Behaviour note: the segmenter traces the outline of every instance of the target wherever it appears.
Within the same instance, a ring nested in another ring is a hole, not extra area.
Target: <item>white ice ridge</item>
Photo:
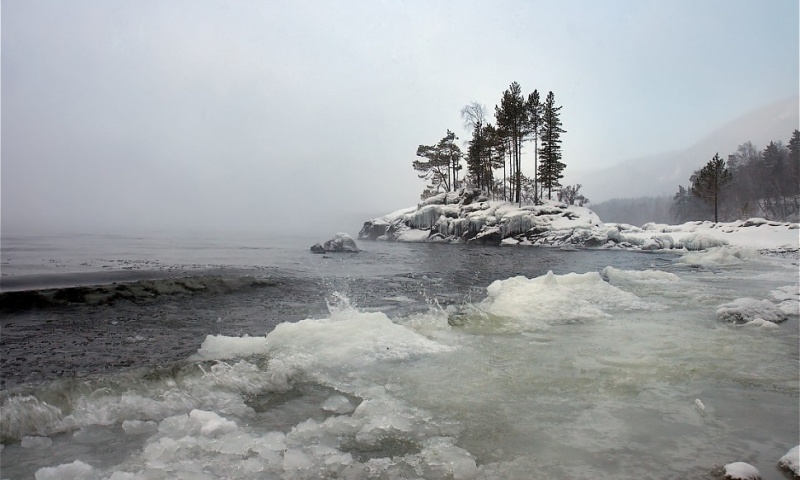
[[[433,241],[456,242],[462,241],[509,245],[581,246],[607,248],[625,248],[646,250],[679,249],[698,251],[727,245],[767,250],[798,249],[798,224],[769,221],[756,218],[743,221],[713,223],[708,221],[695,221],[677,225],[647,223],[640,228],[625,224],[603,223],[597,215],[588,208],[543,199],[542,204],[518,206],[510,202],[490,200],[477,190],[462,189],[457,192],[444,193],[428,198],[416,206],[396,211],[384,216],[365,221],[358,238],[411,242],[428,242]]]
[[[494,282],[487,287],[488,297],[478,305],[479,309],[487,313],[516,320],[533,326],[583,322],[609,316],[609,312],[620,311],[660,309],[658,305],[643,301],[635,295],[624,291],[604,281],[599,273],[593,272],[581,274],[573,273],[557,275],[550,271],[545,275],[531,279],[520,276]]]

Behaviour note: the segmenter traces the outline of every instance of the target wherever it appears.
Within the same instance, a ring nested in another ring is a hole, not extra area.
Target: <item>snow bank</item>
[[[628,224],[604,224],[597,215],[588,208],[568,205],[554,201],[544,200],[541,204],[519,206],[508,202],[490,200],[478,191],[462,188],[457,192],[441,194],[427,199],[415,207],[400,210],[365,222],[359,234],[360,239],[414,242],[442,241],[513,245],[574,246],[603,248],[622,248],[648,250],[681,249],[699,251],[725,246],[763,250],[786,250],[794,252],[798,250],[798,224],[775,222],[759,219],[722,223],[698,221],[675,225],[648,223],[639,228]]]

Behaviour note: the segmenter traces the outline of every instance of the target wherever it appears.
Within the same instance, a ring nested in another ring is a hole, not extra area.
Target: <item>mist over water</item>
[[[589,478],[709,478],[713,466],[742,460],[757,466],[765,479],[783,478],[776,461],[798,442],[798,315],[772,328],[722,323],[715,319],[716,306],[740,297],[769,298],[780,287],[797,287],[797,259],[747,255],[731,256],[698,254],[686,260],[672,253],[655,253],[361,242],[359,254],[311,255],[306,240],[237,240],[152,243],[150,239],[99,239],[87,252],[53,245],[52,240],[3,242],[3,296],[18,301],[16,310],[3,310],[2,360],[5,384],[0,395],[4,478],[140,478]],[[38,292],[46,302],[32,306],[11,286],[42,284],[77,272],[101,279],[112,273],[133,276],[116,284],[53,285]]]

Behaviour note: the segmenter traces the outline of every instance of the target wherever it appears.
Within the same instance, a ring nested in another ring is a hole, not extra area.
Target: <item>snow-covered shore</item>
[[[524,205],[520,207],[510,202],[490,200],[476,191],[461,190],[432,196],[416,206],[400,210],[365,222],[359,234],[360,239],[408,242],[467,242],[504,245],[540,245],[562,247],[622,248],[648,250],[673,249],[700,250],[727,245],[760,250],[783,251],[797,251],[800,232],[797,223],[786,223],[757,219],[724,223],[696,221],[675,225],[649,223],[639,227],[626,224],[605,223],[589,208],[547,200],[540,205]]]

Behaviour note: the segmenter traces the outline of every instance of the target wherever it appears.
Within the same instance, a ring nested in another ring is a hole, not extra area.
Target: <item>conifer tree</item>
[[[519,83],[513,81],[508,89],[503,92],[500,105],[495,107],[495,115],[499,131],[506,134],[508,152],[510,157],[511,179],[514,185],[514,201],[521,205],[521,157],[522,143],[528,132],[528,127],[526,104]]]
[[[562,173],[565,165],[561,160],[562,156],[560,134],[567,132],[561,128],[560,111],[562,107],[555,105],[554,94],[550,90],[545,101],[543,110],[541,132],[542,143],[539,152],[541,156],[541,162],[537,173],[539,181],[544,189],[548,189],[548,199],[552,199],[552,189],[560,186],[559,180],[564,177]]]
[[[714,211],[714,222],[718,223],[718,218],[719,204],[722,197],[723,189],[732,181],[732,175],[726,166],[725,161],[721,159],[717,153],[700,171],[694,180],[691,190],[692,194],[700,198],[713,207]]]
[[[528,116],[529,130],[533,136],[534,142],[534,202],[538,203],[539,199],[538,176],[538,154],[539,147],[538,143],[540,130],[542,125],[543,107],[545,106],[541,103],[538,90],[535,89],[528,97],[526,105]]]
[[[425,160],[413,160],[412,167],[419,172],[418,177],[429,180],[433,183],[428,189],[439,191],[443,186],[445,191],[454,190],[458,184],[457,172],[461,169],[460,162],[462,155],[459,147],[454,142],[457,138],[452,131],[447,130],[447,134],[435,145],[419,145],[415,155]]]

